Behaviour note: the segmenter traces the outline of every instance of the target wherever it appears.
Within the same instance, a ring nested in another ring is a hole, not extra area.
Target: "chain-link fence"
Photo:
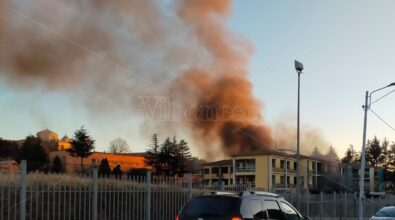
[[[35,173],[27,175],[22,168],[21,175],[4,174],[0,176],[0,220],[11,219],[33,219],[48,220],[57,219],[68,220],[79,219],[88,220],[107,219],[158,220],[173,220],[189,198],[210,191],[224,191],[241,192],[251,188],[247,186],[221,187],[206,188],[199,184],[192,183],[192,178],[171,178],[144,176],[110,176],[103,178],[97,177],[97,170],[93,169],[93,175],[83,175],[75,176]],[[305,191],[299,195],[300,200],[299,211],[312,219],[356,219],[358,211],[358,196],[353,193],[326,193],[312,194]],[[376,198],[367,198],[364,204],[366,219],[381,207],[395,204],[395,199],[392,195]],[[276,192],[296,206],[296,195],[294,191],[283,190]]]

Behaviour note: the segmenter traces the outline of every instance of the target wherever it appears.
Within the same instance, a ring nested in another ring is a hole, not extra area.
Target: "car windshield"
[[[226,196],[200,196],[202,197],[197,197],[190,200],[184,208],[180,214],[186,217],[219,217],[233,213],[238,210],[238,208],[240,205],[240,198],[236,197]]]
[[[395,217],[395,207],[386,207],[381,209],[373,216],[378,217]]]

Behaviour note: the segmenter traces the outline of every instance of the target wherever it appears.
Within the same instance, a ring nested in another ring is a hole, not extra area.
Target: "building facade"
[[[288,189],[296,187],[296,172],[298,164],[297,165],[296,155],[284,152],[274,151],[266,151],[257,153],[233,155],[231,160],[220,161],[204,164],[202,169],[203,181],[205,185],[210,186],[220,185],[221,183],[224,185],[233,185],[233,183],[240,185],[248,184],[253,187],[266,190],[281,189]],[[305,156],[301,156],[300,164],[301,168],[300,171],[301,187],[311,189],[318,188],[323,176],[328,172],[328,162],[316,158]]]
[[[233,171],[232,160],[222,160],[220,161],[216,161],[211,163],[207,163],[202,166],[202,170],[203,184],[206,186],[219,186],[222,184],[221,183],[225,185],[232,185],[233,183]]]
[[[370,192],[371,194],[384,192],[384,173],[382,168],[374,167],[370,166],[366,166],[364,174],[364,183],[365,189],[364,187],[365,192]],[[339,172],[343,177],[345,184],[352,189],[359,190],[360,174],[359,176],[360,165],[356,163],[346,164],[343,163],[339,165]]]
[[[88,157],[83,159],[84,168],[88,168],[95,164],[96,165],[100,164],[101,160],[106,159],[108,160],[111,169],[118,165],[121,165],[121,170],[125,172],[131,169],[136,169],[143,168],[150,169],[145,164],[146,153],[134,153],[114,154],[102,152],[94,152]],[[50,152],[51,162],[57,156],[60,158],[65,168],[65,172],[68,174],[72,174],[81,171],[81,159],[77,157],[72,157],[67,151],[63,150],[64,151],[56,151]]]
[[[71,145],[70,138],[66,135],[61,139],[58,138],[58,134],[50,130],[46,129],[45,130],[38,132],[37,131],[36,137],[41,140],[42,143],[44,147],[46,147],[48,150],[53,151],[67,150],[67,149],[71,148]]]

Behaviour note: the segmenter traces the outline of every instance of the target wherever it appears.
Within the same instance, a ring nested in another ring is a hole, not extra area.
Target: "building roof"
[[[232,165],[232,160],[230,159],[226,160],[224,160],[216,161],[204,164],[201,165],[203,166],[219,166]]]
[[[296,158],[296,153],[294,154],[287,153],[280,151],[272,149],[261,149],[263,150],[254,151],[256,152],[243,153],[231,155],[232,157],[243,156],[250,156],[267,155],[273,155],[291,158]],[[307,159],[319,161],[327,162],[327,161],[321,158],[319,158],[311,156],[303,155],[301,153],[300,158],[303,159]]]
[[[56,135],[56,133],[48,129],[47,129],[37,132],[37,136],[39,134],[51,134],[55,133]]]
[[[70,139],[67,135],[63,135],[65,136],[61,139],[61,141],[66,142],[70,141]]]

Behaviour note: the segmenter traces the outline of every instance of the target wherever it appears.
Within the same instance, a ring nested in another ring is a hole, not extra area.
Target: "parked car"
[[[303,216],[289,203],[283,198],[276,194],[264,192],[253,191],[249,191],[238,194],[216,192],[206,195],[198,196],[191,199],[187,203],[176,218],[176,220],[245,220],[262,219],[285,220],[305,220],[309,218]]]
[[[384,207],[382,208],[371,217],[371,220],[395,220],[395,206],[387,206],[389,207]]]

